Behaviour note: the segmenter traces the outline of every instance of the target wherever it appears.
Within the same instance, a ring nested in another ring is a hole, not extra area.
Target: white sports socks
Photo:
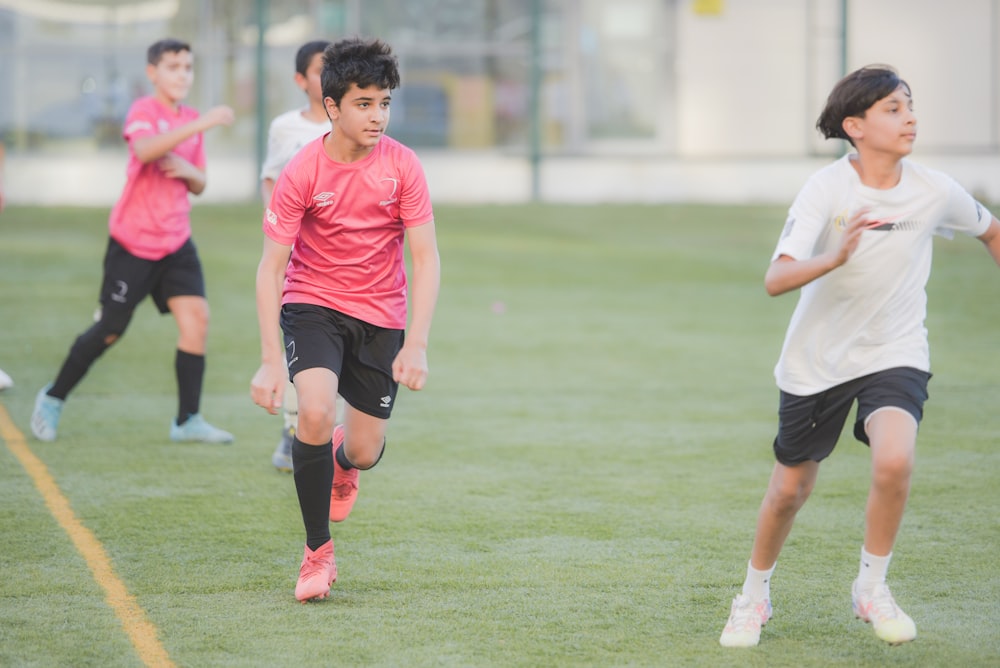
[[[769,588],[771,576],[775,568],[776,564],[769,569],[761,571],[754,568],[750,562],[748,562],[747,572],[742,591],[743,595],[753,601],[762,601],[770,598],[770,592]]]
[[[885,582],[887,570],[893,553],[885,556],[876,556],[869,553],[862,546],[858,578],[858,585],[862,590],[869,591],[873,590],[875,586]]]

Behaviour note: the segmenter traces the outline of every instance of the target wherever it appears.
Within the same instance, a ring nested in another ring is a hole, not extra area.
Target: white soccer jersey
[[[854,212],[867,208],[872,224],[862,232],[859,245],[847,263],[802,287],[774,374],[780,390],[805,397],[856,378],[890,368],[904,366],[931,371],[926,327],[926,285],[930,272],[934,233],[950,238],[955,230],[975,236],[985,233],[993,216],[949,176],[903,159],[900,183],[886,191],[864,186],[847,156],[813,174],[796,197],[772,259],[784,254],[800,261],[838,248],[848,220]]]
[[[269,129],[267,151],[262,168],[260,180],[269,179],[276,181],[285,165],[301,148],[311,141],[322,136],[331,130],[331,125],[328,120],[317,123],[305,118],[301,110],[292,110],[277,116],[272,122]]]

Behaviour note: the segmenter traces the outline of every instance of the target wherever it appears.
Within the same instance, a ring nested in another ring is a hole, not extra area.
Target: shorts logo
[[[298,358],[295,351],[295,343],[293,339],[286,346],[288,351],[286,355],[287,365],[290,369],[294,363],[297,362]]]
[[[273,226],[276,226],[278,223],[278,218],[276,214],[268,207],[265,214],[266,221]]]
[[[313,196],[313,200],[316,204],[317,207],[322,207],[331,206],[335,203],[333,199],[336,194],[329,192],[323,192]]]
[[[128,284],[120,279],[115,282],[116,290],[109,295],[111,300],[123,304],[127,302],[126,296],[128,291]]]
[[[392,397],[388,395],[381,397],[380,401],[381,401],[380,407],[387,408],[389,407],[392,399]]]

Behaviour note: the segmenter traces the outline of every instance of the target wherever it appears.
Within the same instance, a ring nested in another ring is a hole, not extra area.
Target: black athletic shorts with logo
[[[909,367],[898,367],[863,376],[814,395],[801,396],[780,392],[779,429],[773,445],[776,458],[781,463],[789,466],[808,461],[821,461],[831,454],[840,436],[854,400],[858,405],[854,429],[854,437],[867,445],[869,441],[865,429],[865,422],[877,409],[895,407],[910,413],[919,425],[923,414],[923,406],[928,397],[927,388],[931,373]]]
[[[205,297],[206,293],[202,267],[195,245],[190,238],[175,252],[155,261],[140,258],[130,253],[116,240],[110,237],[104,260],[104,273],[99,300],[103,308],[125,308],[131,311],[147,296],[151,296],[160,313],[168,313],[167,299],[177,296],[194,296]]]
[[[338,376],[338,393],[353,407],[367,414],[384,419],[390,418],[399,383],[393,380],[392,364],[404,342],[404,330],[379,327],[332,309],[310,304],[295,303],[284,305],[281,310],[280,323],[284,336],[289,377],[293,379],[296,373],[311,368],[327,368]]]

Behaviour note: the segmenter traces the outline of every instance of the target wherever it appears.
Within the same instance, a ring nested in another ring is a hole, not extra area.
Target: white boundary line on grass
[[[95,580],[105,592],[107,602],[121,622],[125,631],[145,666],[170,667],[175,665],[158,639],[157,629],[147,618],[145,613],[117,575],[105,549],[92,532],[79,521],[66,498],[44,464],[29,448],[23,435],[14,424],[4,406],[0,403],[0,435],[6,443],[8,448],[20,462],[40,492],[53,517],[66,532],[78,551],[82,555],[93,574]]]

